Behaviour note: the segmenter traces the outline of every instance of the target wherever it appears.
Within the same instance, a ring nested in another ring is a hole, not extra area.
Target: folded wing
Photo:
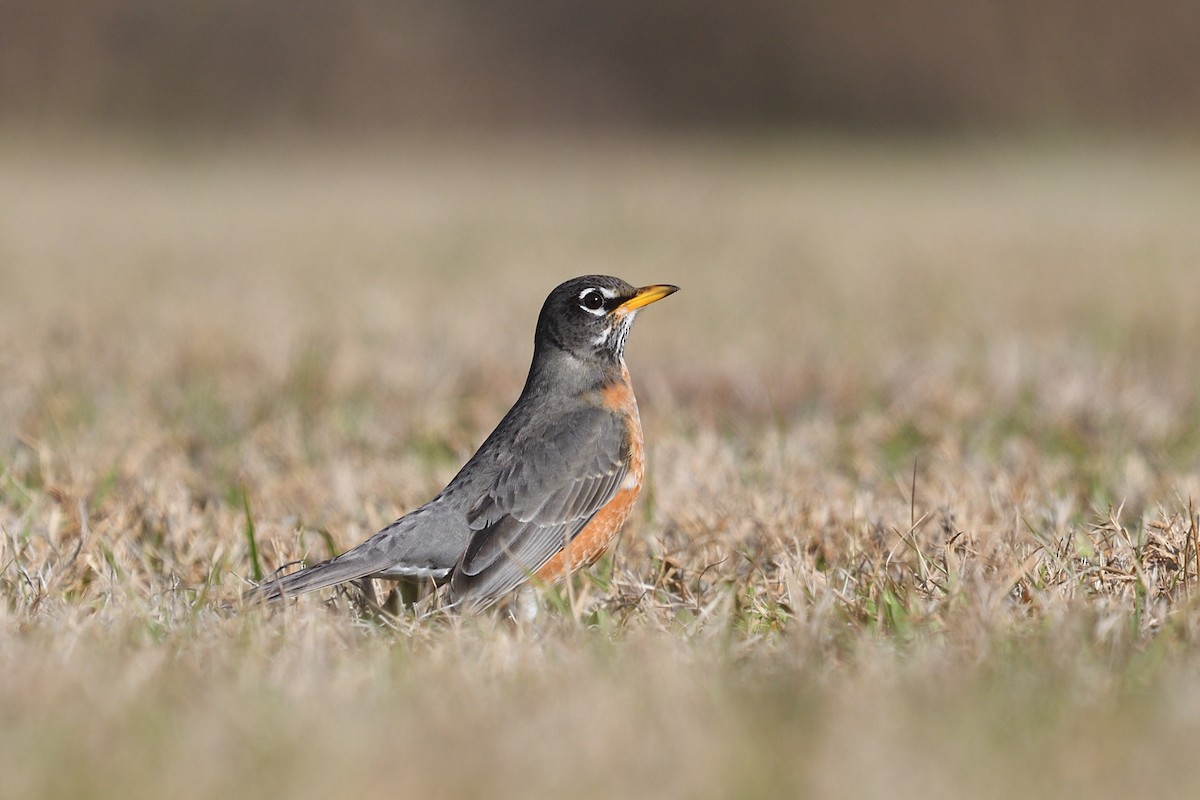
[[[451,602],[486,607],[528,579],[582,531],[600,509],[613,498],[626,475],[629,449],[628,435],[621,417],[599,408],[574,413],[526,438],[517,446],[522,449],[470,511],[467,519],[473,532],[466,550],[451,575]]]

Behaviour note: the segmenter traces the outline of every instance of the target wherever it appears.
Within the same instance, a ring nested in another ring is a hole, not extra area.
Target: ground
[[[66,141],[11,134],[0,140],[0,682],[0,774],[11,797],[379,796],[952,797],[1186,795],[1200,718],[1200,590],[1195,499],[1200,496],[1200,231],[1200,151],[1181,143],[1117,141],[841,141],[825,137],[590,141],[204,142]],[[542,598],[535,619],[365,613],[350,595],[327,590],[276,610],[243,608],[238,597],[258,572],[343,550],[440,489],[518,395],[542,298],[559,280],[594,271],[683,290],[640,316],[627,348],[647,438],[647,489],[614,555]]]

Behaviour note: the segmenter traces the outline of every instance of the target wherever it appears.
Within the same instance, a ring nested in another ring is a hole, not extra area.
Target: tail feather
[[[267,579],[242,596],[245,603],[277,601],[334,585],[367,577],[395,579],[412,578],[443,580],[465,543],[447,537],[439,530],[433,517],[418,509],[393,523],[354,548],[332,559],[288,574]]]
[[[268,579],[247,592],[243,599],[247,602],[266,602],[277,601],[348,581],[368,576],[378,571],[380,566],[374,558],[354,557],[354,550],[341,556],[289,574]]]

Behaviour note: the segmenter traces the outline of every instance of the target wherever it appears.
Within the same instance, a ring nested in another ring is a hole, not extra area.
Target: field
[[[13,134],[0,141],[0,776],[0,797],[412,796],[417,797],[1058,797],[1193,796],[1200,721],[1200,585],[1196,501],[1200,496],[1200,151],[1165,142],[728,140],[285,143],[281,145],[43,141]],[[241,608],[238,597],[258,570],[343,550],[439,490],[520,391],[541,299],[560,279],[592,271],[683,288],[640,316],[627,348],[647,437],[648,487],[614,555],[542,598],[534,620],[363,610],[352,593],[325,591],[278,610]]]

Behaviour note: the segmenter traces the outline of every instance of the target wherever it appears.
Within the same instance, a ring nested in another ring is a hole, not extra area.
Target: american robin
[[[361,578],[448,580],[450,605],[475,609],[487,607],[532,577],[549,584],[596,560],[618,535],[641,489],[644,465],[643,441],[638,409],[623,356],[626,339],[638,310],[677,291],[674,285],[654,285],[638,288],[614,277],[592,275],[572,279],[556,287],[546,299],[538,319],[532,365],[518,400],[463,468],[437,496],[336,558],[262,583],[250,593],[255,599],[279,599]]]

